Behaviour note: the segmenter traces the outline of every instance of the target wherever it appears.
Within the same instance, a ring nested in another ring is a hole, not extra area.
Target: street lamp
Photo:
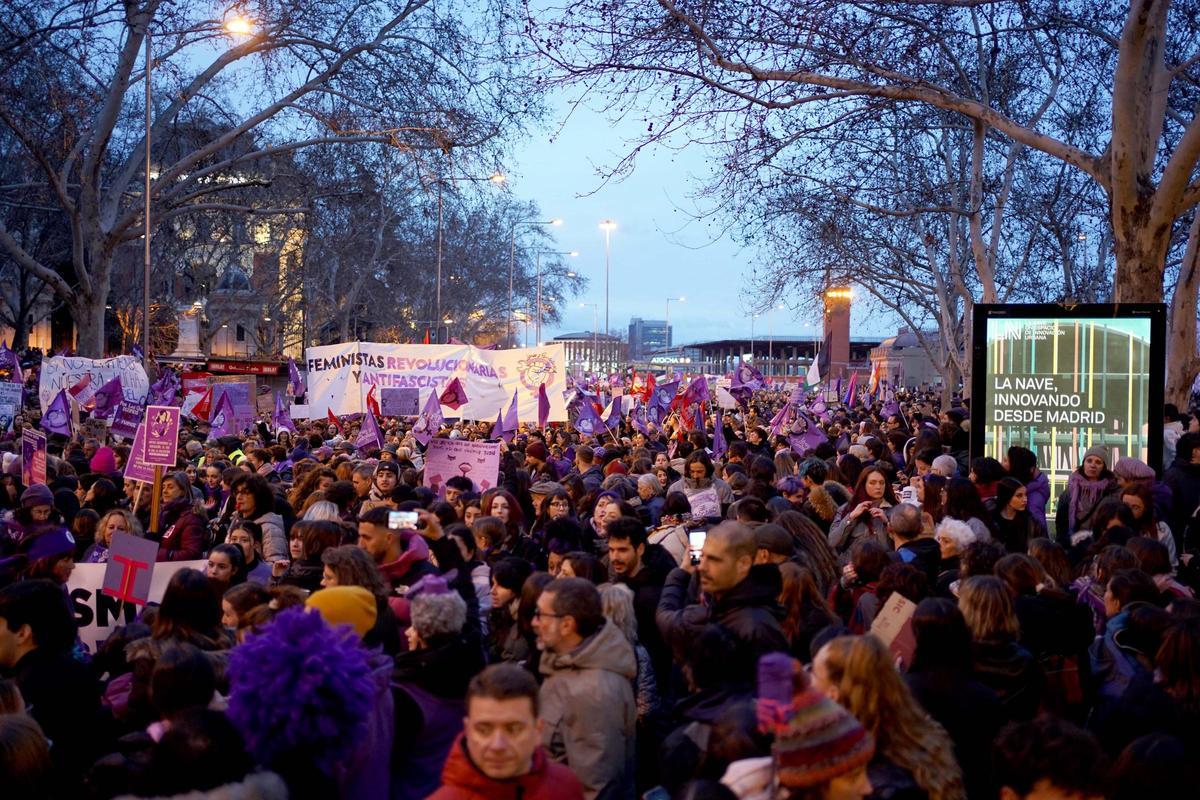
[[[592,340],[592,346],[591,357],[589,360],[589,371],[594,371],[595,361],[597,357],[597,329],[598,303],[584,303],[580,302],[580,307],[591,307],[593,311]]]
[[[152,105],[152,33],[150,27],[151,20],[147,20],[144,32],[144,80],[145,104],[144,127],[145,151],[144,202],[144,242],[143,333],[143,366],[148,365],[151,356],[150,335],[151,313],[150,307],[151,261],[151,195]],[[225,19],[223,26],[228,33],[237,36],[248,36],[254,34],[254,21],[236,14]]]
[[[604,219],[599,224],[600,229],[604,231],[605,239],[605,331],[607,336],[610,329],[609,304],[610,290],[610,280],[611,232],[616,229],[616,222],[610,219]]]
[[[686,298],[683,296],[678,297],[670,297],[666,298],[666,311],[665,316],[666,340],[665,344],[668,349],[672,346],[672,340],[670,324],[670,305],[673,300],[679,302],[685,302]]]
[[[576,257],[579,255],[578,251],[554,251],[538,250],[536,253],[536,329],[535,346],[540,346],[541,342],[542,306],[541,256],[544,254],[555,255],[563,255],[571,257]]]
[[[559,227],[564,221],[560,218],[553,218],[545,221],[530,220],[514,222],[510,229],[510,268],[508,302],[509,311],[508,315],[509,321],[508,326],[509,346],[513,347],[512,321],[514,317],[513,301],[514,293],[515,253],[515,231],[517,226],[526,225],[536,226],[545,225]]]

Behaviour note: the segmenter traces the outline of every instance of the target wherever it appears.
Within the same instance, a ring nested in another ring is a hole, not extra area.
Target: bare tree
[[[271,215],[298,211],[232,199],[231,194],[271,180],[259,170],[268,159],[320,144],[400,143],[410,149],[438,149],[441,143],[411,131],[437,127],[460,148],[478,147],[519,126],[536,107],[537,95],[499,54],[488,11],[453,2],[346,0],[288,0],[261,7],[249,33],[233,36],[210,4],[123,0],[119,3],[25,2],[2,0],[0,14],[9,24],[0,32],[0,124],[21,144],[20,156],[37,171],[37,179],[0,191],[0,209],[34,198],[59,212],[69,236],[69,258],[64,269],[25,248],[0,213],[0,247],[20,268],[47,284],[69,309],[76,323],[79,352],[98,356],[103,349],[105,317],[118,250],[142,237],[147,126],[151,141],[149,199],[155,229],[187,216],[212,211]],[[153,91],[146,92],[143,52],[152,34]]]
[[[1051,0],[903,0],[857,3],[816,0],[728,3],[717,0],[659,0],[641,3],[572,2],[552,11],[529,12],[532,45],[550,60],[559,78],[605,89],[613,109],[644,115],[652,121],[645,141],[666,140],[679,133],[703,141],[757,128],[774,115],[828,114],[849,117],[889,105],[924,105],[958,116],[974,128],[977,142],[998,137],[1076,169],[1104,194],[1115,266],[1114,300],[1153,303],[1172,296],[1168,397],[1182,397],[1197,367],[1194,260],[1198,244],[1186,240],[1192,213],[1200,199],[1200,123],[1195,112],[1200,82],[1200,4],[1194,0],[1135,0],[1128,4],[1065,4]],[[1166,282],[1173,247],[1193,256],[1179,258],[1174,286]],[[993,296],[985,281],[982,299]]]

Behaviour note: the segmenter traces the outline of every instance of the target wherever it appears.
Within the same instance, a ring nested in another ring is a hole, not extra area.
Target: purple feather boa
[[[368,716],[377,688],[367,651],[348,627],[332,630],[319,615],[295,608],[283,611],[260,633],[252,636],[232,651],[230,658],[230,690],[228,716],[241,731],[250,750],[261,764],[270,765],[279,758],[310,758],[326,775],[333,775],[336,765],[347,758],[366,734]]]

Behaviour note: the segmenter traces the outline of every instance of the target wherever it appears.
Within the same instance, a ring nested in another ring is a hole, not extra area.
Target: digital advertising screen
[[[990,456],[1002,462],[1010,445],[1027,447],[1037,455],[1039,467],[1051,482],[1052,504],[1065,488],[1068,476],[1081,462],[1086,449],[1099,445],[1108,449],[1110,467],[1122,455],[1131,455],[1157,468],[1161,465],[1165,337],[1165,306],[1154,304],[1091,305],[980,305],[975,306],[973,329],[971,448],[973,456]]]

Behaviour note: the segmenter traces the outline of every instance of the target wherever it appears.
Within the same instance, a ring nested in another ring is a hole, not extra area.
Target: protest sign
[[[498,480],[500,455],[499,444],[461,439],[446,439],[436,438],[431,440],[425,455],[424,484],[440,495],[448,478],[461,475],[470,478],[476,492],[482,492],[495,486]]]
[[[122,400],[119,404],[110,429],[110,434],[127,439],[131,439],[136,435],[137,429],[145,415],[145,408],[144,403]]]
[[[46,484],[47,436],[41,432],[26,428],[22,432],[22,481],[27,487],[37,483]]]
[[[143,605],[147,603],[158,547],[156,542],[125,533],[115,533],[110,543],[109,554],[102,589],[104,593],[118,599]]]
[[[256,379],[252,376],[229,376],[215,379],[213,385],[213,409],[220,407],[222,396],[227,396],[233,411],[233,419],[229,427],[233,430],[240,431],[253,426],[257,414],[256,395]]]
[[[154,467],[145,461],[144,446],[145,424],[144,422],[137,427],[126,465],[124,478],[149,483],[154,483]]]
[[[715,488],[711,487],[690,495],[688,498],[693,518],[697,519],[721,516],[721,504]]]
[[[54,357],[42,359],[38,396],[43,413],[60,390],[75,387],[86,377],[90,377],[90,385],[98,388],[119,376],[124,396],[131,400],[144,400],[149,390],[149,382],[141,362],[132,356],[125,355],[107,359],[92,359],[77,357]]]
[[[373,385],[381,391],[398,388],[418,389],[420,409],[431,392],[441,393],[452,379],[458,377],[469,400],[456,411],[462,419],[491,420],[509,406],[515,390],[518,398],[518,419],[532,424],[538,420],[538,389],[545,382],[550,403],[549,422],[566,422],[567,416],[563,395],[567,388],[564,349],[561,344],[503,350],[486,350],[468,345],[409,345],[355,342],[306,349],[307,401],[313,415],[328,409],[337,416],[364,412],[365,398]]]
[[[140,608],[135,604],[123,601],[102,592],[108,564],[76,564],[68,580],[67,587],[80,638],[93,654],[99,645],[118,627],[135,621]],[[191,568],[202,571],[207,567],[205,560],[166,562],[156,564],[147,595],[149,603],[159,603],[170,580],[178,570]]]
[[[23,385],[19,383],[0,383],[0,407],[8,407],[12,409],[8,416],[9,427],[10,427],[13,416],[21,410],[23,402]],[[8,430],[8,427],[3,427],[0,432]]]
[[[420,390],[416,388],[382,388],[381,393],[381,405],[380,410],[382,415],[387,417],[406,416],[415,416],[419,414],[420,408]]]
[[[869,631],[888,647],[894,658],[898,658],[904,667],[911,665],[916,646],[911,620],[917,606],[898,592],[893,592],[886,603],[879,609]]]
[[[146,413],[146,425],[143,436],[143,454],[146,464],[153,466],[174,467],[176,463],[180,422],[180,408],[170,406],[148,406]]]

